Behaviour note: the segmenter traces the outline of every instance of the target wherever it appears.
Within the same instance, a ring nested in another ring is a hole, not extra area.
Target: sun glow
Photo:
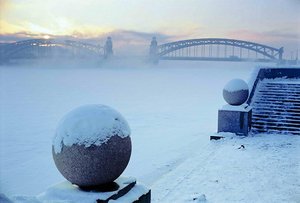
[[[57,34],[50,29],[36,24],[30,23],[29,24],[27,27],[29,28],[27,30],[32,33],[36,33],[37,34],[42,33],[53,34]]]
[[[51,37],[49,35],[45,35],[44,34],[43,39],[49,39]]]

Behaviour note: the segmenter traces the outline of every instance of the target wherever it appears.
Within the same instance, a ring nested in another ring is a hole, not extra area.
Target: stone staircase
[[[253,108],[252,117],[252,133],[264,133],[287,134],[293,134],[300,135],[300,80],[284,79],[265,79],[260,81],[256,88],[251,104]]]

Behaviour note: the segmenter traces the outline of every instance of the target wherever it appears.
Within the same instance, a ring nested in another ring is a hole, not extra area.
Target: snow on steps
[[[300,82],[296,80],[290,80],[286,79],[278,80],[273,80],[265,79],[259,83],[255,91],[254,98],[252,102],[253,111],[252,116],[252,132],[257,133],[266,132],[270,133],[285,134],[293,134],[300,135]]]

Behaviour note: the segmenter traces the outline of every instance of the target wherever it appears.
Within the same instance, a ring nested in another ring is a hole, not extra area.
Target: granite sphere
[[[59,123],[53,140],[52,153],[55,164],[57,168],[64,177],[72,183],[77,185],[82,188],[87,187],[94,187],[110,183],[119,177],[125,169],[130,159],[132,147],[131,145],[130,130],[128,124],[122,115],[115,110],[107,106],[101,105],[86,105],[75,109],[65,115]]]
[[[223,90],[223,97],[226,102],[231,105],[237,106],[243,104],[248,99],[249,93],[249,88],[247,84],[244,80],[238,79],[233,79],[226,84]]]

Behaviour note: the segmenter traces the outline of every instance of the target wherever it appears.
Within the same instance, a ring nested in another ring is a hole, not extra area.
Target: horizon
[[[250,41],[278,48],[284,47],[286,59],[295,54],[300,48],[300,13],[300,2],[293,0],[283,1],[285,0],[250,1],[232,0],[224,2],[216,0],[195,1],[195,0],[173,2],[168,0],[157,2],[147,0],[126,2],[122,1],[100,1],[91,0],[83,2],[66,0],[62,1],[49,1],[25,0],[21,2],[14,0],[0,0],[0,43],[7,43],[36,38],[70,39],[104,45],[107,36],[111,36],[114,42],[114,46],[120,55],[142,53],[148,49],[152,36],[156,36],[159,44],[180,40],[200,38],[224,38]]]

